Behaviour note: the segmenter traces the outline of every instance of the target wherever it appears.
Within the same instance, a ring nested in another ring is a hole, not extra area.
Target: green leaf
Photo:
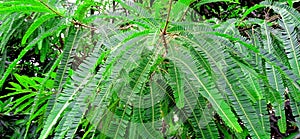
[[[26,95],[25,95],[17,99],[11,103],[12,105],[12,107],[5,113],[8,113],[14,110],[15,110],[15,109],[20,107],[20,105],[26,101],[30,101],[36,94],[35,93],[31,93]],[[25,104],[26,106],[26,103]]]
[[[78,21],[82,21],[84,18],[84,17],[88,11],[91,6],[93,5],[93,2],[88,0],[86,1],[85,1],[81,4],[80,4],[75,12],[74,16],[76,20],[77,19]]]
[[[286,21],[287,19],[292,22],[296,25],[299,25],[300,23],[300,13],[295,9],[285,4],[282,4],[278,2],[263,1],[262,3],[261,1],[261,5],[264,5],[273,9],[274,11],[275,12],[280,14],[281,16],[281,17],[285,18]]]
[[[18,84],[13,82],[9,82],[9,84],[13,86],[16,90],[22,90],[22,87]]]
[[[287,55],[289,63],[291,67],[291,69],[299,78],[300,76],[300,44],[297,39],[297,31],[296,26],[292,25],[294,24],[287,20],[285,16],[284,18],[283,16],[282,21],[280,24],[284,29],[282,38],[286,55]]]
[[[55,75],[57,75],[53,72],[59,64],[59,63],[61,60],[63,55],[61,54],[55,61],[51,68],[42,80],[41,82],[39,81],[37,82],[40,82],[39,91],[38,90],[37,94],[34,99],[34,103],[32,105],[29,119],[27,123],[26,130],[24,137],[25,138],[26,138],[29,131],[30,126],[33,119],[39,115],[37,114],[41,114],[41,109],[39,107],[39,103],[44,101],[40,101],[43,99],[44,95],[43,93],[44,89],[45,86],[52,89],[54,84],[54,81],[49,79],[51,75],[51,78],[55,78]],[[48,105],[45,105],[41,106],[45,109],[43,109],[44,111],[47,107],[47,106],[51,107]],[[35,77],[34,80],[36,80]],[[42,126],[43,125],[39,126],[42,127]],[[51,94],[50,96],[52,96]],[[48,102],[48,99],[47,100]]]
[[[2,8],[0,9],[0,13],[5,13],[20,12],[42,12],[51,13],[52,11],[46,8],[39,6],[34,6],[18,5],[14,5],[14,6]]]
[[[9,7],[18,5],[23,6],[27,6],[25,5],[30,6],[35,6],[33,5],[37,6],[41,6],[41,4],[35,0],[25,0],[27,1],[19,0],[14,0],[2,2],[0,4],[1,9],[2,8]]]
[[[206,4],[216,2],[227,2],[236,3],[236,1],[232,0],[201,0],[200,2],[196,2],[198,3],[194,6],[198,6],[196,7]]]
[[[57,32],[62,30],[63,29],[67,27],[67,24],[66,26],[64,22],[65,21],[59,23],[59,24],[48,30],[44,33],[40,35],[31,42],[24,48],[23,49],[18,56],[17,59],[14,60],[9,66],[5,72],[1,80],[0,81],[0,87],[2,87],[6,79],[12,71],[15,66],[16,66],[18,61],[20,61],[23,57],[31,48],[35,46],[35,44],[39,42],[41,40],[47,37],[52,35],[54,33],[52,32]]]
[[[197,87],[201,95],[207,99],[212,105],[212,106],[225,122],[228,126],[237,132],[242,132],[242,128],[241,127],[237,121],[237,119],[229,106],[224,100],[220,93],[212,84],[213,83],[205,71],[200,72],[197,68],[195,64],[194,66],[193,63],[188,63],[186,59],[192,59],[187,57],[190,55],[186,52],[182,50],[181,49],[180,54],[178,50],[176,51],[172,51],[175,53],[170,54],[169,58],[173,61],[175,65],[181,69],[188,77],[186,78],[192,79],[193,83],[192,85]],[[189,38],[184,38],[187,40],[185,41],[189,41],[193,42],[194,41],[187,39]]]
[[[257,114],[255,108],[251,106],[251,102],[247,95],[245,90],[242,88],[240,88],[241,84],[240,80],[246,80],[244,74],[236,64],[232,60],[228,54],[224,52],[224,46],[228,46],[233,45],[219,38],[214,38],[210,35],[206,36],[202,35],[204,36],[200,38],[196,38],[192,41],[197,43],[197,45],[194,43],[195,50],[201,51],[205,54],[210,64],[213,68],[212,69],[214,72],[216,83],[220,92],[226,93],[235,110],[239,117],[245,124],[245,126],[248,130],[252,138],[266,138],[267,135],[262,128],[258,128],[262,125],[259,120],[259,114]]]
[[[74,138],[76,132],[79,126],[81,120],[84,115],[85,112],[87,112],[89,104],[87,100],[89,98],[95,93],[96,89],[92,87],[94,82],[94,78],[93,71],[95,70],[97,63],[98,56],[100,55],[100,46],[102,45],[97,45],[94,50],[89,57],[84,60],[83,62],[75,72],[71,79],[75,82],[75,86],[79,85],[83,81],[86,76],[91,76],[90,80],[82,89],[77,92],[79,96],[75,98],[77,99],[73,102],[69,108],[70,108],[70,110],[66,110],[65,116],[63,118],[59,123],[61,127],[60,129],[56,130],[55,137],[58,138]],[[68,92],[74,89],[74,87],[72,86],[66,86],[65,89],[65,94],[70,93]]]
[[[169,71],[170,75],[170,84],[173,90],[173,94],[175,98],[176,105],[179,109],[183,108],[185,104],[184,99],[184,92],[183,88],[184,86],[184,82],[182,80],[181,73],[179,69],[173,65],[170,65]]]
[[[171,14],[170,18],[174,20],[174,21],[178,21],[183,18],[184,14],[186,13],[185,11],[189,9],[189,5],[195,1],[196,0],[180,0],[173,5],[175,6],[172,6]]]
[[[48,102],[48,106],[47,111],[51,110],[50,111],[49,115],[47,112],[47,118],[44,126],[40,136],[41,137],[38,138],[43,139],[47,138],[52,130],[54,125],[58,122],[60,117],[63,112],[69,112],[65,110],[72,104],[72,101],[83,87],[88,83],[92,75],[90,73],[84,77],[79,81],[78,85],[74,86],[70,84],[65,84],[68,73],[72,60],[74,56],[74,51],[77,45],[78,37],[79,30],[74,27],[72,27],[69,32],[66,44],[65,50],[63,54],[63,58],[61,63],[58,69],[57,75],[55,81],[55,86],[54,86],[56,90],[59,95],[56,100],[56,95],[52,95],[51,99]],[[69,88],[62,92],[63,86],[65,86]],[[75,73],[72,77],[73,78],[77,78],[76,74]]]
[[[286,131],[286,120],[284,108],[285,106],[284,98],[285,100],[284,94],[285,88],[282,79],[281,75],[280,75],[275,67],[268,63],[266,63],[266,73],[270,84],[273,89],[270,89],[270,93],[269,91],[266,96],[268,96],[268,100],[273,104],[273,108],[275,109],[276,115],[280,116],[281,117],[278,121],[278,125],[281,133],[285,133]],[[271,38],[269,29],[267,26],[266,22],[265,22],[262,27],[262,32],[264,48],[267,49],[268,53],[274,53],[274,49],[272,43],[272,38]]]
[[[9,17],[11,18],[6,19],[4,23],[1,26],[0,31],[1,41],[0,46],[2,46],[2,53],[3,53],[5,49],[4,49],[8,42],[11,37],[18,31],[19,27],[24,24],[24,20],[17,18],[22,14],[16,13],[12,14],[10,14]]]
[[[253,6],[246,10],[240,20],[241,21],[245,19],[243,18],[245,18],[252,12],[258,9],[265,7],[264,5],[257,4]]]
[[[39,27],[45,22],[48,20],[57,16],[56,14],[45,14],[41,16],[34,21],[27,30],[22,39],[21,44],[24,45],[31,34]]]
[[[28,88],[28,83],[22,78],[23,77],[17,74],[14,74],[15,77],[22,86],[26,88],[24,89],[28,89],[29,87]]]
[[[293,0],[287,0],[287,3],[291,6],[289,7],[293,7]]]
[[[3,54],[2,52],[2,56],[0,62],[0,76],[2,77],[3,74],[6,68],[5,65],[7,58],[7,50],[5,47]],[[1,86],[0,88],[1,90]]]

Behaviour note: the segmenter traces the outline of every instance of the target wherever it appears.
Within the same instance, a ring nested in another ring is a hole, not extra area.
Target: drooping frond
[[[179,109],[183,108],[184,104],[185,106],[184,97],[184,84],[183,79],[181,73],[178,68],[171,64],[170,65],[169,69],[170,79],[171,77],[170,82],[169,80],[171,86],[173,90],[173,94],[175,98],[176,105]]]
[[[52,128],[58,121],[61,115],[64,111],[70,104],[72,99],[74,99],[75,96],[80,87],[81,89],[83,84],[86,84],[86,81],[83,81],[82,84],[78,85],[79,86],[73,86],[74,84],[65,84],[68,76],[68,71],[69,73],[71,63],[74,56],[74,49],[75,51],[77,45],[76,41],[78,40],[77,36],[79,30],[73,27],[74,28],[70,28],[70,31],[67,38],[65,50],[63,53],[63,58],[57,72],[54,87],[57,88],[52,96],[48,102],[48,109],[47,109],[49,113],[45,114],[50,116],[48,116],[44,126],[44,129],[41,134],[40,138],[46,138],[49,134],[51,132]],[[64,93],[61,93],[63,88],[65,85],[68,87],[73,88],[68,90],[68,91],[64,90]],[[89,76],[87,76],[86,79],[89,79]]]
[[[89,90],[93,84],[91,84],[93,80],[90,80],[87,84],[80,89],[78,90],[77,94],[76,101],[72,102],[70,109],[65,113],[66,117],[65,115],[60,122],[59,126],[61,127],[60,129],[56,131],[55,137],[58,138],[73,138],[77,130],[82,117],[83,117],[85,112],[87,111],[89,103],[88,98],[93,95],[95,91]],[[74,86],[75,86],[79,85],[82,81],[86,80],[88,80],[84,77],[91,76],[90,78],[93,78],[94,69],[97,64],[98,57],[101,53],[100,52],[101,40],[95,48],[93,53],[85,60],[80,65],[78,69],[77,69],[71,79],[75,82]],[[63,90],[67,91],[65,93],[70,90],[71,92],[74,88],[75,87],[65,86],[67,87]]]
[[[170,53],[169,57],[178,68],[182,70],[190,81],[189,82],[199,90],[199,93],[209,101],[212,105],[212,106],[216,111],[222,118],[228,126],[235,130],[236,131],[241,133],[242,129],[238,123],[237,120],[231,110],[227,103],[224,101],[222,96],[219,92],[214,86],[212,80],[207,78],[210,78],[205,71],[200,72],[195,63],[186,63],[188,62],[184,60],[181,58],[187,59],[191,59],[191,58],[187,52],[183,51],[182,50],[180,54],[177,50]],[[191,40],[189,40],[183,36],[184,39],[193,43]]]
[[[267,7],[269,7],[275,11],[275,12],[279,13],[283,20],[285,20],[286,23],[294,23],[297,27],[300,23],[300,18],[299,20],[300,13],[293,8],[283,4],[278,3],[280,2],[263,1],[262,3],[261,1],[261,5],[263,5]]]
[[[132,122],[138,127],[137,134],[141,136],[143,138],[161,138],[164,136],[163,135],[160,128],[161,128],[162,123],[165,116],[161,116],[164,114],[161,110],[161,107],[162,103],[166,103],[168,101],[164,101],[168,93],[167,90],[167,84],[166,82],[160,73],[152,73],[155,74],[151,76],[151,79],[149,83],[149,90],[146,86],[147,83],[144,84],[145,89],[141,93],[136,99],[139,101],[138,107],[136,107],[133,111],[133,117]]]
[[[269,101],[272,102],[272,106],[275,110],[276,114],[277,114],[281,117],[278,121],[278,125],[281,132],[284,133],[285,133],[286,129],[286,121],[284,109],[284,87],[281,75],[278,72],[275,67],[268,63],[266,63],[266,75],[272,88],[272,89],[269,90],[269,93],[266,93],[266,95]],[[269,54],[274,52],[274,48],[271,46],[273,41],[270,34],[270,31],[267,30],[269,29],[266,24],[265,22],[262,27],[263,48],[267,50]]]
[[[283,19],[281,23],[280,21],[282,27],[284,27],[284,31],[281,33],[283,34],[282,37],[284,47],[286,55],[287,55],[289,63],[291,67],[291,69],[299,78],[300,76],[300,44],[298,40],[297,42],[297,31],[300,29],[295,27],[297,27],[297,26],[288,22]]]
[[[131,138],[153,139],[160,138],[271,138],[274,134],[274,129],[278,129],[277,133],[284,136],[300,127],[300,69],[299,65],[300,57],[299,33],[300,13],[290,5],[294,3],[288,0],[289,6],[281,2],[266,1],[249,9],[245,8],[241,19],[233,19],[222,21],[215,19],[193,22],[200,14],[197,8],[207,9],[208,3],[217,2],[223,6],[231,3],[237,4],[237,0],[188,0],[136,1],[112,0],[98,1],[88,0],[84,1],[42,0],[8,0],[0,3],[0,69],[0,88],[12,79],[18,82],[11,82],[5,89],[13,92],[0,97],[0,106],[6,105],[0,112],[1,120],[1,112],[17,114],[22,112],[31,114],[26,121],[25,138],[30,138],[32,132],[41,139],[52,137],[56,139],[69,138]],[[38,58],[38,72],[35,76],[44,76],[31,78],[18,74],[18,64],[27,61],[23,59],[26,54],[30,57]],[[248,19],[261,8],[266,8],[266,16]],[[11,52],[10,47],[22,48],[20,54],[13,58],[6,52]],[[18,98],[12,98],[2,103],[3,98],[22,95]],[[268,19],[268,15],[276,15],[274,20]],[[231,11],[223,7],[220,7],[221,11]],[[37,130],[31,131],[35,125]]]
[[[3,19],[5,19],[1,25],[0,32],[0,40],[1,40],[0,44],[1,48],[0,47],[1,53],[3,53],[8,42],[11,37],[14,33],[17,33],[17,28],[24,24],[23,18],[18,18],[23,15],[19,13],[14,13],[12,14],[7,14],[3,16]]]
[[[202,51],[207,54],[208,59],[216,77],[216,82],[219,90],[227,95],[230,101],[234,106],[233,108],[235,109],[238,115],[245,124],[246,127],[249,131],[250,135],[254,138],[263,138],[267,136],[263,129],[259,129],[256,127],[261,125],[259,119],[258,121],[259,117],[254,108],[248,106],[252,104],[246,93],[241,93],[247,91],[242,88],[240,88],[241,84],[239,80],[244,80],[245,78],[244,73],[237,66],[229,57],[224,51],[224,47],[223,45],[230,46],[232,44],[220,40],[216,43],[217,38],[213,41],[208,38],[204,39],[194,39],[198,43],[197,50]],[[258,120],[252,120],[256,118]],[[217,48],[213,46],[218,46]],[[199,43],[204,42],[206,43]]]
[[[228,64],[228,69],[230,69],[226,72],[228,80],[232,81],[231,82],[232,88],[232,93],[229,93],[229,97],[233,103],[234,107],[235,108],[237,113],[245,124],[246,128],[249,130],[249,134],[250,134],[252,138],[268,138],[269,135],[266,129],[262,128],[265,127],[264,123],[267,118],[266,113],[265,115],[266,109],[261,109],[267,107],[258,106],[259,110],[258,112],[255,107],[251,106],[253,104],[257,104],[259,105],[263,99],[259,100],[254,103],[249,99],[247,93],[243,93],[241,92],[246,92],[248,91],[245,86],[242,85],[247,76],[245,76],[241,69],[234,64],[231,63],[233,63],[230,58],[226,59],[226,60]],[[261,92],[256,92],[259,93]]]
[[[182,70],[183,70],[180,66],[175,64],[174,62],[174,67],[175,65],[177,69],[181,71],[181,76],[180,80],[183,80],[180,82],[183,82],[184,86],[183,90],[184,96],[184,104],[183,111],[179,113],[181,120],[185,121],[185,120],[189,121],[192,126],[195,133],[194,137],[199,138],[217,138],[218,136],[216,133],[216,127],[214,123],[210,117],[211,117],[213,113],[208,109],[211,109],[205,106],[207,105],[211,105],[206,103],[206,101],[203,96],[200,95],[199,90],[199,88],[192,83],[195,83],[191,77],[186,75],[187,74],[183,74]],[[193,61],[196,60],[191,58],[193,57],[185,57],[188,55],[184,55],[176,52],[178,48],[170,48],[170,53],[174,56],[176,56],[182,58],[185,62],[190,63],[194,66]],[[195,69],[193,70],[197,70],[199,69]]]
[[[54,31],[55,32],[58,32],[68,27],[65,23],[66,22],[62,21],[57,24],[57,25],[43,33],[44,34],[41,34],[33,40],[22,50],[18,56],[18,58],[13,61],[9,66],[5,72],[1,80],[0,81],[0,86],[2,86],[6,79],[12,71],[15,66],[16,66],[17,62],[21,60],[24,55],[33,47],[40,41],[45,38],[52,35]]]
[[[58,15],[55,14],[45,14],[41,16],[35,20],[27,30],[22,39],[22,40],[21,44],[24,45],[31,34],[46,21]]]
[[[242,44],[243,46],[252,51],[260,57],[266,60],[266,62],[267,62],[273,66],[291,82],[296,88],[300,89],[300,87],[299,82],[300,78],[298,77],[290,70],[279,60],[273,55],[275,54],[268,53],[268,51],[264,49],[260,48],[257,48],[251,44],[248,44],[238,38],[236,38],[233,36],[226,34],[224,34],[216,32],[212,32],[212,34],[226,38],[232,41],[235,41]]]
[[[63,56],[62,53],[56,60],[53,65],[49,71],[45,76],[44,78],[40,83],[40,88],[35,97],[32,106],[30,113],[30,115],[29,119],[27,123],[26,130],[24,137],[26,138],[29,131],[30,126],[32,122],[38,115],[42,115],[44,110],[43,108],[38,109],[42,103],[41,104],[41,100],[43,100],[42,102],[46,101],[47,103],[48,99],[43,99],[44,95],[42,92],[44,91],[44,86],[45,88],[46,84],[50,78],[53,74],[54,71],[58,66]],[[46,109],[46,105],[42,106]]]

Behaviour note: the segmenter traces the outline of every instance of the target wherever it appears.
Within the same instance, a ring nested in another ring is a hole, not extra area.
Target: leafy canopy
[[[265,1],[248,9],[240,19],[230,19],[226,21],[208,20],[201,22],[193,22],[193,10],[188,7],[193,1],[177,0],[145,1],[141,3],[117,0],[111,1],[78,0],[74,3],[52,0],[30,0],[26,1],[13,0],[0,3],[0,19],[3,23],[0,27],[1,57],[1,68],[6,69],[0,72],[1,76],[0,84],[1,88],[12,73],[17,82],[9,82],[12,87],[4,88],[13,92],[0,96],[1,99],[17,95],[22,95],[17,99],[13,99],[9,102],[10,108],[3,110],[3,113],[22,113],[29,114],[26,125],[26,131],[21,135],[25,138],[30,138],[32,134],[36,134],[35,138],[45,139],[50,137],[57,138],[74,138],[82,131],[81,138],[162,138],[167,137],[190,138],[218,138],[222,137],[253,138],[270,138],[273,128],[270,121],[272,116],[277,117],[276,125],[281,135],[288,132],[289,127],[299,128],[300,80],[299,12],[291,7],[294,1],[288,1],[288,5],[281,2],[273,2]],[[50,67],[44,72],[42,77],[29,77],[15,73],[15,69],[19,62],[33,49],[40,55],[40,61],[45,61],[50,53],[52,57]],[[21,38],[13,45],[21,49],[17,57],[7,67],[6,51],[21,28]],[[277,18],[271,19],[246,18],[250,13],[259,8],[269,8]],[[286,100],[290,103],[292,115],[286,115]],[[208,0],[197,3],[201,5],[225,0]],[[35,124],[36,130],[30,130]],[[239,3],[237,1],[229,1],[225,2]],[[247,28],[241,32],[240,27]]]

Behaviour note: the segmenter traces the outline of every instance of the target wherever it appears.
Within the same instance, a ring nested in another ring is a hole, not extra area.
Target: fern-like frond
[[[155,48],[154,52],[148,56],[149,55],[145,54],[146,57],[141,59],[140,62],[136,68],[131,76],[132,79],[129,82],[128,87],[130,87],[131,88],[127,90],[130,92],[123,91],[125,92],[121,91],[129,98],[123,98],[123,103],[120,104],[125,106],[125,109],[123,106],[122,110],[118,111],[115,112],[115,115],[119,115],[121,119],[120,118],[121,121],[117,120],[115,124],[111,125],[111,128],[116,129],[111,131],[113,131],[112,137],[116,138],[117,137],[122,137],[123,129],[125,125],[124,120],[129,119],[125,117],[128,113],[127,109],[131,109],[130,107],[136,108],[136,107],[140,109],[143,108],[142,101],[142,96],[141,91],[143,87],[143,85],[147,80],[147,78],[150,74],[150,70],[153,64],[154,64],[158,57],[161,52],[161,48]],[[149,136],[153,136],[152,134],[156,132],[151,133],[151,132],[147,135]],[[140,116],[141,114],[139,109],[139,111],[138,110]],[[140,121],[141,124],[143,124],[143,121]],[[150,130],[146,128],[145,128],[145,130]]]
[[[69,111],[64,114],[65,115],[60,122],[61,128],[58,128],[60,129],[56,131],[55,137],[58,138],[73,138],[78,128],[80,122],[84,114],[87,110],[90,103],[90,101],[88,101],[89,96],[90,97],[95,93],[96,89],[92,90],[94,91],[87,89],[93,87],[90,87],[95,85],[91,84],[93,80],[90,80],[83,88],[78,91],[78,96],[75,101],[71,104],[72,106]],[[85,77],[90,75],[93,76],[94,71],[97,64],[98,56],[100,55],[100,51],[101,41],[99,41],[98,45],[95,47],[94,52],[92,52],[90,56],[80,64],[79,68],[77,69],[72,77],[73,82],[74,80],[75,86],[79,85],[84,78]],[[69,90],[68,86],[63,90]]]
[[[248,99],[248,95],[242,92],[246,91],[245,92],[248,90],[242,84],[241,86],[243,80],[246,79],[244,74],[241,69],[238,68],[240,67],[230,67],[235,65],[234,64],[228,67],[230,70],[226,73],[228,78],[231,82],[232,88],[232,90],[235,90],[234,92],[232,91],[232,95],[230,92],[229,94],[231,101],[232,101],[237,113],[245,124],[245,127],[249,130],[249,134],[250,134],[252,138],[268,138],[270,134],[265,132],[266,130],[262,127],[266,125],[260,122],[265,122],[265,120],[260,120],[260,117],[266,117],[265,113],[266,109],[263,111],[257,111],[254,107],[250,105],[254,104]],[[230,61],[230,59],[227,59],[228,64]],[[262,100],[259,100],[255,103],[258,103]],[[260,109],[266,107],[259,107]]]
[[[217,138],[218,136],[216,133],[216,127],[214,123],[211,118],[213,112],[208,109],[213,109],[205,106],[209,105],[206,101],[203,96],[201,96],[199,92],[199,88],[192,83],[196,83],[193,80],[193,79],[186,75],[184,71],[180,71],[182,70],[178,64],[177,66],[178,70],[181,75],[180,81],[181,79],[184,85],[183,88],[184,106],[182,109],[183,111],[179,113],[180,118],[184,121],[187,120],[191,125],[194,132],[195,132],[194,137],[199,138]],[[197,60],[190,57],[186,57],[185,55],[181,54],[178,53],[177,57],[183,58],[185,62],[189,63],[193,63],[194,60]],[[170,48],[170,53],[174,54],[178,50],[175,48]],[[175,80],[171,77],[169,82],[175,82],[170,80]],[[172,75],[170,71],[170,76],[174,76]],[[175,64],[173,65],[172,63],[172,66],[176,66]],[[199,69],[194,69],[197,70]]]
[[[120,3],[121,6],[132,12],[132,14],[134,14],[139,15],[136,17],[142,18],[140,17],[145,18],[151,17],[151,14],[145,9],[140,5],[137,4],[139,3],[129,2],[131,1],[116,0],[116,2]]]
[[[291,69],[299,78],[300,76],[300,44],[297,37],[297,32],[298,30],[294,24],[290,23],[283,18],[281,24],[281,25],[284,29],[282,37],[283,42],[285,51],[288,58],[289,64],[290,62]]]
[[[19,27],[24,24],[24,20],[22,16],[22,14],[18,13],[12,13],[14,14],[9,14],[3,15],[4,19],[0,29],[0,46],[1,52],[2,54],[5,49],[5,45],[6,46],[9,40],[14,33],[18,33],[16,32],[18,28]],[[20,17],[21,15],[21,19]]]
[[[12,71],[13,69],[16,65],[18,61],[20,61],[21,58],[33,47],[40,41],[47,37],[52,35],[54,33],[52,32],[57,32],[61,31],[61,30],[66,28],[69,25],[66,25],[64,21],[62,21],[57,24],[57,25],[43,33],[44,34],[41,34],[32,41],[22,50],[18,56],[18,58],[13,61],[9,66],[5,72],[1,80],[0,81],[0,86],[2,86],[6,79]]]
[[[169,81],[171,86],[173,90],[173,94],[175,98],[176,105],[179,109],[183,108],[184,104],[185,106],[184,97],[184,84],[183,79],[181,73],[178,68],[171,64],[170,63],[169,71],[170,77],[171,79]]]
[[[69,32],[68,35],[66,42],[66,47],[64,48],[62,61],[61,62],[58,68],[56,77],[55,82],[54,88],[56,88],[56,90],[55,92],[57,93],[61,92],[64,85],[66,81],[67,75],[70,69],[70,66],[73,61],[72,61],[74,56],[75,50],[77,45],[78,35],[79,30],[73,27],[71,27]]]
[[[58,15],[52,14],[45,14],[41,16],[35,20],[27,30],[22,39],[21,45],[22,44],[23,46],[26,42],[29,36],[39,27],[46,21]]]
[[[51,75],[52,74],[53,74],[55,69],[56,69],[59,64],[61,60],[63,55],[61,54],[55,61],[51,68],[45,76],[43,80],[40,83],[39,89],[34,99],[34,101],[31,108],[30,115],[29,119],[26,125],[26,131],[24,137],[25,139],[29,131],[32,120],[34,120],[38,115],[42,115],[44,111],[44,109],[37,109],[40,107],[39,103],[41,102],[48,101],[48,99],[43,101],[42,100],[43,96],[44,98],[44,94],[42,92],[46,89],[44,89],[46,84],[49,79]],[[46,106],[48,105],[41,106],[46,109]]]
[[[282,4],[278,2],[264,1],[259,4],[263,5],[267,7],[270,7],[272,9],[276,12],[279,13],[283,20],[285,20],[286,23],[294,23],[297,27],[300,23],[300,14],[297,10],[293,8],[288,6],[289,5]]]
[[[96,125],[106,125],[101,130],[103,134],[113,137],[125,137],[124,133],[129,125],[130,117],[131,114],[136,111],[134,107],[142,107],[149,104],[151,105],[151,101],[142,101],[146,104],[139,103],[140,92],[148,78],[152,65],[155,63],[158,53],[153,56],[152,54],[147,58],[140,57],[141,53],[149,54],[148,51],[155,50],[158,48],[151,47],[147,48],[145,43],[145,39],[148,39],[149,31],[133,32],[128,32],[122,33],[112,36],[104,43],[106,47],[110,49],[109,54],[105,62],[104,67],[98,73],[103,75],[97,84],[97,88],[101,88],[95,97],[94,103],[92,105],[95,109],[89,113],[91,121]],[[115,103],[110,102],[117,99],[121,99]],[[116,94],[119,98],[114,98]],[[158,38],[154,36],[154,40]],[[110,100],[113,96],[113,100]]]
[[[63,53],[63,59],[58,69],[55,81],[54,88],[56,88],[55,93],[56,94],[53,94],[48,102],[48,105],[47,110],[51,113],[46,113],[47,117],[48,116],[44,126],[44,128],[41,134],[40,138],[45,138],[49,135],[51,131],[53,126],[57,123],[61,115],[70,104],[79,89],[82,88],[83,84],[85,84],[88,82],[83,80],[83,82],[77,86],[73,84],[65,84],[66,80],[68,76],[68,72],[74,56],[74,51],[77,45],[76,41],[78,40],[77,36],[79,30],[73,27],[73,29],[71,26],[66,43],[65,51]],[[70,88],[65,90],[63,91],[65,92],[61,93],[63,88],[65,85]],[[87,75],[84,79],[88,80],[90,76]],[[75,75],[74,78],[76,77]],[[54,105],[53,107],[51,106]]]
[[[138,134],[143,138],[163,138],[163,135],[161,131],[162,120],[164,116],[162,116],[161,108],[161,104],[164,103],[165,96],[168,92],[167,91],[167,84],[166,82],[160,73],[152,73],[154,74],[151,78],[150,82],[149,83],[150,85],[149,90],[146,86],[147,82],[142,86],[146,88],[141,91],[144,91],[145,95],[141,94],[139,95],[137,99],[139,102],[138,107],[133,110],[133,118],[132,120],[138,128],[137,133]],[[146,102],[150,101],[150,103]]]
[[[170,17],[171,21],[179,21],[183,19],[188,9],[189,10],[190,10],[189,5],[195,0],[180,0],[176,2],[172,8]]]
[[[226,102],[224,101],[222,96],[216,88],[212,83],[213,83],[211,79],[207,74],[205,71],[200,72],[197,66],[193,63],[189,63],[181,58],[187,59],[191,59],[191,57],[189,57],[189,53],[185,51],[181,50],[179,54],[178,50],[176,50],[176,51],[173,51],[173,53],[169,55],[170,60],[172,60],[176,67],[177,67],[182,70],[181,71],[185,73],[188,79],[190,79],[191,84],[197,88],[202,96],[206,98],[212,105],[212,106],[216,111],[222,118],[228,126],[238,132],[242,132],[242,129],[238,123],[236,118],[235,116]],[[183,39],[193,44],[194,42],[188,38],[182,36]]]
[[[211,33],[216,35],[222,37],[229,39],[229,40],[237,42],[242,44],[243,46],[252,51],[260,57],[266,60],[266,62],[267,62],[273,66],[282,74],[290,81],[291,81],[294,86],[299,89],[300,89],[300,85],[299,84],[300,78],[298,77],[290,70],[279,60],[275,56],[264,49],[260,48],[256,48],[256,47],[250,44],[246,43],[242,40],[238,39],[240,38],[234,38],[236,37],[226,34],[224,34],[216,32],[211,32]]]
[[[273,89],[270,89],[269,93],[266,94],[267,97],[268,95],[268,100],[271,102],[272,106],[275,110],[276,114],[281,117],[278,121],[278,125],[281,132],[284,133],[285,133],[286,129],[286,121],[284,109],[284,87],[281,75],[278,72],[274,66],[273,66],[268,63],[266,63],[266,75],[270,84]],[[271,46],[273,41],[272,40],[269,29],[266,24],[265,22],[262,27],[262,32],[261,30],[263,37],[263,48],[267,50],[269,54],[274,52],[274,48]]]
[[[239,80],[244,80],[245,78],[244,74],[235,63],[229,57],[224,51],[224,45],[228,46],[232,45],[217,38],[213,41],[208,38],[203,39],[195,39],[198,43],[197,50],[202,51],[206,54],[211,65],[215,75],[217,76],[216,81],[219,90],[227,94],[229,99],[232,103],[236,112],[243,122],[245,122],[246,127],[249,131],[250,135],[254,138],[261,138],[267,137],[263,129],[257,129],[261,124],[258,119],[259,119],[258,115],[253,107],[251,107],[251,102],[248,98],[247,93],[241,93],[247,91],[242,88],[240,88],[241,84]],[[200,43],[205,41],[207,43]],[[216,43],[216,40],[220,41]],[[256,118],[258,120],[252,120]],[[218,46],[217,48],[214,46]]]

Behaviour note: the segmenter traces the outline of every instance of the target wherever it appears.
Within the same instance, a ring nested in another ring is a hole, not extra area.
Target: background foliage
[[[80,0],[74,1],[46,0],[1,0],[0,5],[0,56],[0,86],[1,90],[0,101],[0,138],[174,138],[294,138],[299,134],[300,92],[300,64],[299,27],[300,21],[299,4],[298,0],[276,1],[203,0],[148,0],[144,1]]]

